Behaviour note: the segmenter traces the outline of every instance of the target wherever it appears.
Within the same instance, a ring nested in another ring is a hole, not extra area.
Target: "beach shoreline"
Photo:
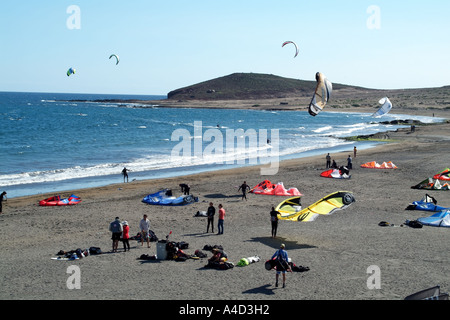
[[[412,293],[438,284],[448,292],[450,285],[448,277],[450,259],[447,248],[448,230],[440,228],[379,227],[379,221],[387,221],[397,226],[428,213],[404,210],[409,203],[425,196],[425,190],[412,190],[411,186],[449,166],[450,156],[446,151],[450,146],[450,123],[418,126],[414,133],[406,129],[388,133],[393,142],[358,152],[353,162],[352,178],[347,180],[321,178],[320,173],[325,170],[325,155],[281,161],[279,172],[274,176],[260,176],[260,166],[245,167],[206,172],[185,176],[130,182],[73,191],[84,200],[79,205],[67,207],[40,207],[38,203],[45,194],[14,198],[3,203],[4,212],[0,217],[0,231],[2,243],[2,258],[0,262],[1,285],[0,300],[121,299],[148,300],[400,300]],[[161,240],[172,230],[171,240],[189,242],[188,254],[207,245],[221,245],[235,265],[233,269],[221,271],[205,268],[208,259],[177,261],[139,261],[141,254],[156,255],[156,243],[149,249],[133,240],[131,252],[123,252],[120,243],[118,253],[109,253],[112,239],[107,225],[117,216],[130,223],[130,236],[138,233],[138,224],[144,213],[149,215],[152,229]],[[248,201],[242,199],[237,187],[245,180],[252,187],[264,179],[284,183],[285,188],[296,187],[303,194],[302,204],[306,206],[337,190],[351,191],[357,200],[347,209],[309,223],[280,221],[277,239],[270,238],[270,208],[286,198],[248,194]],[[310,267],[309,272],[289,273],[286,288],[274,287],[275,273],[264,269],[264,261],[270,258],[281,243],[285,244],[290,257],[295,264]],[[171,188],[176,196],[180,194],[179,183],[189,183],[192,195],[199,197],[199,202],[184,207],[164,207],[147,205],[141,202],[143,196],[164,188]],[[206,220],[194,216],[197,211],[205,211],[210,201],[216,206],[222,202],[226,211],[224,234],[206,233]],[[60,250],[68,250],[100,246],[104,254],[73,261],[51,261]],[[361,169],[359,165],[369,161],[392,161],[400,169],[388,171]],[[81,289],[69,289],[67,267],[77,265],[81,271]],[[367,285],[371,265],[381,269],[381,289],[370,289]],[[255,255],[261,257],[261,261],[245,267],[235,266],[240,259]],[[450,207],[450,201],[444,191],[433,193],[441,206]],[[343,165],[352,150],[331,155]]]
[[[191,173],[183,175],[150,179],[133,179],[131,172],[131,181],[127,183],[112,183],[99,186],[66,190],[62,190],[15,197],[11,198],[20,203],[25,202],[33,203],[40,200],[59,194],[63,194],[69,196],[74,193],[84,195],[96,189],[108,190],[107,192],[114,190],[120,190],[123,186],[136,185],[158,185],[166,181],[199,178],[206,174],[208,176],[215,173],[219,175],[225,175],[227,174],[234,175],[238,172],[246,172],[247,170],[256,171],[261,171],[261,168],[267,167],[267,165],[247,165],[231,168],[213,169],[196,173]],[[384,142],[386,144],[396,144],[404,142],[406,135],[411,133],[409,128],[405,128],[392,131],[384,131],[365,136],[361,136],[362,141]],[[317,163],[319,168],[325,154],[329,151],[323,150],[324,155],[314,155],[297,157],[290,159],[280,160],[280,167],[285,166],[289,167],[296,163],[300,163],[304,165],[308,163]],[[353,157],[353,146],[348,146],[349,150],[336,152],[334,154],[334,159],[340,161],[340,164],[345,164],[349,154]],[[422,124],[426,126],[436,126],[441,129],[437,131],[445,135],[446,122],[442,123]],[[366,150],[358,150],[358,154],[371,154],[371,149],[378,149],[382,150],[385,144],[376,145]],[[353,140],[358,141],[359,136],[341,138],[341,139],[351,141]],[[372,150],[375,153],[380,152],[377,150]],[[119,176],[118,180],[122,179]],[[345,148],[345,146],[340,147]]]
[[[145,108],[151,108],[155,107],[162,108],[222,109],[238,109],[276,111],[303,111],[307,112],[311,97],[286,97],[284,98],[247,99],[213,100],[197,100],[193,99],[189,100],[162,99],[158,100],[124,100],[118,99],[96,100],[68,100],[68,102],[91,102],[120,104],[126,106],[132,104],[136,107]],[[429,107],[425,107],[414,104],[410,106],[397,106],[390,111],[391,114],[413,115],[448,118],[449,108],[444,104],[433,103]],[[372,114],[381,107],[372,101],[371,106],[364,104],[356,107],[348,104],[347,100],[342,97],[337,102],[327,105],[326,112],[340,112],[363,113]]]

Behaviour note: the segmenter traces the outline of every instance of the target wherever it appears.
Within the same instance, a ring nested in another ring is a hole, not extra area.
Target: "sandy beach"
[[[61,193],[64,197],[74,193],[82,198],[82,203],[69,207],[40,207],[37,203],[48,195],[40,195],[10,199],[2,205],[4,213],[0,216],[1,257],[0,262],[0,300],[113,300],[117,299],[160,300],[400,300],[417,291],[439,284],[444,292],[450,291],[450,258],[448,247],[450,236],[448,228],[424,227],[418,230],[400,224],[432,214],[422,211],[405,211],[407,205],[428,193],[437,199],[440,206],[450,207],[449,191],[434,191],[416,190],[409,188],[450,165],[450,123],[417,127],[413,134],[407,129],[388,133],[393,142],[359,152],[354,160],[351,180],[327,179],[319,176],[325,169],[325,154],[320,156],[283,161],[276,176],[261,176],[259,166],[203,173],[182,177],[124,183]],[[296,187],[303,195],[301,204],[305,207],[335,191],[352,191],[356,200],[350,207],[329,216],[322,216],[312,223],[279,221],[277,238],[271,238],[270,209],[287,197],[268,196],[249,194],[247,200],[242,200],[238,187],[245,179],[251,187],[265,179],[284,183],[285,187]],[[152,229],[161,240],[172,230],[169,240],[189,243],[186,253],[193,254],[198,248],[207,254],[208,258],[187,260],[183,262],[164,260],[138,260],[142,254],[156,255],[156,242],[149,248],[131,240],[131,251],[124,253],[120,242],[118,253],[110,253],[112,240],[108,227],[116,216],[130,223],[130,235],[137,235],[139,222],[144,213],[148,214]],[[171,188],[175,195],[181,195],[179,183],[189,183],[192,193],[200,199],[196,204],[180,207],[149,206],[141,202],[143,197],[164,188]],[[263,265],[281,245],[285,244],[289,256],[296,265],[309,267],[310,271],[287,273],[287,288],[275,287],[275,270],[267,271]],[[206,233],[206,218],[194,217],[196,211],[205,211],[210,201],[217,207],[220,202],[226,211],[223,235],[217,235],[217,224],[213,233]],[[235,267],[227,271],[204,268],[211,253],[202,249],[206,245],[222,245]],[[104,253],[74,261],[52,261],[58,252],[99,246]],[[360,168],[361,163],[391,161],[398,166],[398,170],[373,170]],[[68,289],[67,282],[70,275],[69,266],[79,266],[81,289]],[[367,284],[373,265],[380,269],[381,288],[372,290]],[[242,257],[260,256],[261,261],[244,267],[235,266]],[[345,164],[346,157],[353,152],[349,146],[349,151],[331,155],[339,164]],[[450,118],[450,110],[440,109],[435,116]],[[379,227],[381,221],[391,222],[397,227]]]

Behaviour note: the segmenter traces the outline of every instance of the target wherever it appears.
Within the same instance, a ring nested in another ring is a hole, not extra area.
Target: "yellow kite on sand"
[[[279,212],[278,218],[281,220],[300,221],[310,222],[315,220],[320,215],[331,215],[337,210],[343,210],[353,203],[355,199],[352,193],[347,191],[337,191],[323,198],[304,209],[301,208],[300,197],[294,197],[284,200],[274,209]]]

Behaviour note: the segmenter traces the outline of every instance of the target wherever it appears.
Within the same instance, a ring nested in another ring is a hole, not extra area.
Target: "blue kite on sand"
[[[423,199],[419,201],[415,201],[406,208],[406,210],[420,210],[427,211],[436,212],[444,210],[450,210],[450,208],[443,207],[437,205],[437,201],[434,197],[430,197],[427,193]]]
[[[198,201],[198,197],[194,197],[193,195],[184,195],[177,197],[173,196],[171,189],[164,189],[155,193],[147,195],[143,198],[142,202],[152,205],[175,206],[181,206],[191,204]]]
[[[450,210],[443,211],[439,212],[429,217],[426,217],[417,219],[417,222],[418,221],[424,225],[432,226],[437,227],[445,227],[450,228]]]

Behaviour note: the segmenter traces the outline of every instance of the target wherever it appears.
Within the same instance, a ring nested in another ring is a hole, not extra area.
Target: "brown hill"
[[[229,75],[206,81],[179,89],[174,90],[168,93],[168,99],[187,100],[223,100],[246,99],[265,99],[306,96],[310,96],[316,86],[316,82],[286,78],[269,74],[243,73],[234,73]],[[334,90],[346,89],[358,89],[358,87],[339,84],[333,84]],[[361,90],[367,90],[369,89],[359,88]]]
[[[273,107],[277,105],[282,105],[287,109],[307,105],[312,96],[317,82],[286,78],[268,74],[246,73],[234,73],[229,75],[206,81],[169,92],[167,103],[162,103],[176,105],[180,103],[200,102],[229,101],[230,107],[234,102],[244,106],[245,101],[255,101],[261,108],[265,104],[269,104]],[[379,99],[385,96],[389,97],[396,107],[404,109],[433,109],[450,110],[450,85],[438,88],[402,89],[388,90],[372,89],[355,86],[333,83],[333,93],[327,108],[377,108]]]

